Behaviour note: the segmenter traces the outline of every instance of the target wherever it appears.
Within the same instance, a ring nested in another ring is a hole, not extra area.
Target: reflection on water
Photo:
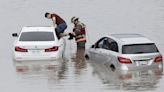
[[[113,72],[110,68],[105,66],[105,65],[98,63],[97,63],[93,61],[89,61],[92,63],[90,63],[93,67],[94,68],[94,72],[93,73],[99,76],[99,77],[103,82],[104,84],[108,86],[107,89],[118,90],[134,90],[141,91],[153,90],[158,87],[157,86],[157,85],[159,81],[159,79],[161,79],[163,75],[163,70],[161,69],[154,69],[144,70],[128,71],[115,71]]]
[[[75,57],[72,57],[72,62],[74,62],[75,72],[75,74],[79,74],[80,76],[80,72],[83,71],[81,70],[86,68],[86,64],[84,54],[85,50],[83,49],[79,49],[81,50],[77,50],[76,53]]]
[[[73,87],[77,87],[81,89],[81,87],[86,87],[86,85],[92,83],[93,81],[97,81],[98,80],[94,80],[95,75],[99,77],[100,81],[101,81],[99,86],[103,86],[102,90],[114,90],[118,91],[123,90],[129,91],[131,92],[132,90],[139,91],[147,91],[154,90],[159,87],[156,85],[160,82],[159,81],[163,75],[163,70],[156,69],[129,71],[117,71],[117,70],[113,72],[110,68],[100,63],[99,63],[92,61],[86,61],[84,57],[84,50],[78,50],[75,55],[76,56],[72,57],[71,61],[62,60],[60,61],[32,61],[16,62],[14,63],[15,67],[21,85],[22,83],[24,88],[25,86],[33,88],[33,86],[37,88],[46,84],[48,89],[45,90],[53,90],[60,91],[69,89]],[[88,72],[87,63],[87,62],[91,62],[88,64],[93,68],[93,72]],[[91,74],[91,77],[85,77],[89,75],[87,74]],[[88,82],[92,79],[92,82]],[[80,76],[85,76],[83,80],[83,77]],[[87,78],[91,79],[87,80]]]
[[[84,83],[82,77],[79,77],[84,75],[88,72],[85,71],[87,67],[84,56],[84,50],[78,50],[75,54],[70,61],[63,60],[57,61],[21,61],[23,62],[15,61],[14,64],[15,68],[18,78],[19,84],[23,85],[23,87],[28,87],[30,86],[32,88],[40,88],[40,86],[46,85],[47,89],[45,90],[54,90],[61,91],[65,89],[68,89],[73,86],[74,83],[78,86],[77,84]],[[91,74],[90,72],[89,74]]]
[[[44,78],[44,79],[48,79],[48,80],[51,84],[54,80],[55,82],[66,78],[67,66],[67,61],[61,60],[59,61],[20,61],[22,62],[18,61],[15,61],[14,63],[16,70],[16,71],[21,78],[24,79],[31,79],[31,78],[35,79],[36,78],[38,80]]]

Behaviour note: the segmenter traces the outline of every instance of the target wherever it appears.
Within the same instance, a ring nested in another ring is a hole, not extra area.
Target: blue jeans
[[[63,24],[59,24],[55,29],[57,33],[64,33],[65,29],[67,28],[67,24],[65,23],[61,23]]]
[[[65,23],[61,23],[63,24],[60,24],[55,28],[56,34],[58,38],[59,39],[60,39],[60,35],[62,32],[63,34],[66,28],[67,28],[67,24]]]

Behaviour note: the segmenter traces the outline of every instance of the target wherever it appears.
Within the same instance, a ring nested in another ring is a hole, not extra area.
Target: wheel
[[[112,63],[110,67],[112,71],[115,71],[116,69],[114,65]]]
[[[89,60],[89,57],[86,53],[85,58],[87,60]]]

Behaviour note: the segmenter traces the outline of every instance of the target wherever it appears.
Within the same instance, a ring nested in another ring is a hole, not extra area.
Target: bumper
[[[163,69],[163,63],[155,63],[151,65],[135,66],[136,67],[132,66],[134,67],[130,67],[126,65],[120,65],[122,66],[118,69],[121,70],[141,70],[154,69]]]
[[[27,55],[23,54],[25,55],[17,53],[16,53],[13,55],[13,59],[16,61],[31,61],[35,60],[33,61],[40,60],[48,60],[52,61],[53,60],[57,60],[62,58],[62,54],[61,56],[60,53],[52,53],[41,55]]]
[[[53,68],[53,70],[56,69],[56,71],[59,66],[60,68],[60,65],[61,61],[24,61],[26,62],[22,61],[16,61],[14,62],[16,70],[16,71],[21,73],[24,72],[22,73],[26,72],[35,73],[39,71],[39,72],[42,71],[52,70]]]

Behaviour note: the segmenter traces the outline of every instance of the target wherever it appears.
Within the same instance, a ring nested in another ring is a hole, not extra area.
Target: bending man
[[[59,39],[60,39],[60,38],[64,32],[67,27],[67,25],[65,21],[58,15],[54,13],[50,14],[52,13],[45,13],[45,17],[49,19],[52,19],[54,27],[56,24],[57,26],[55,29],[57,35]]]

